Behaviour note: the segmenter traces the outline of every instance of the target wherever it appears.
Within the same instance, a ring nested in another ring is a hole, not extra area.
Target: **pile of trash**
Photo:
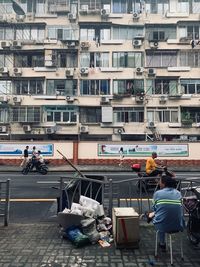
[[[87,197],[81,195],[78,203],[72,203],[70,210],[66,208],[61,212],[58,213],[58,222],[61,227],[61,235],[65,238],[69,239],[76,247],[80,247],[84,245],[91,244],[96,244],[97,242],[103,247],[109,247],[113,240],[111,233],[112,231],[112,222],[110,218],[105,216],[103,206],[97,201]]]

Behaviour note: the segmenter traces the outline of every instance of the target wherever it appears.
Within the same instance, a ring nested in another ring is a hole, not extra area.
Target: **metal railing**
[[[4,226],[8,226],[9,217],[10,199],[10,179],[9,179],[5,181],[1,181],[0,179],[0,217],[3,217],[4,225]]]
[[[113,181],[112,179],[109,179],[105,176],[98,176],[104,179],[98,180],[92,178],[76,177],[71,178],[67,177],[60,177],[60,184],[59,188],[60,192],[59,195],[60,201],[60,210],[63,209],[63,193],[64,191],[66,205],[69,209],[72,203],[78,201],[78,196],[83,195],[89,197],[101,203],[109,216],[112,216],[112,207],[134,207],[135,209],[140,215],[144,213],[144,211],[151,210],[153,193],[158,189],[158,177],[139,177],[117,181]],[[190,193],[188,189],[193,186],[200,185],[200,177],[186,178],[182,178],[180,179],[176,178],[176,188],[181,191],[183,197]]]

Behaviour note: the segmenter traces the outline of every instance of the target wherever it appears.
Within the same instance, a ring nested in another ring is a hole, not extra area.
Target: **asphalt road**
[[[7,173],[3,172],[5,173],[0,173],[0,180],[11,179],[11,192],[10,215],[10,222],[21,223],[45,221],[55,220],[57,211],[57,198],[59,195],[59,191],[54,188],[59,186],[58,182],[60,176],[64,176],[73,177],[73,173],[54,173],[52,172],[47,175],[41,175],[37,173],[30,173],[27,175],[23,175],[18,172]],[[120,181],[136,177],[135,173],[119,172],[113,172],[98,173],[96,172],[91,174],[94,175],[105,175],[109,179],[113,179],[113,181]],[[124,182],[120,184],[117,189],[114,185],[114,189],[119,190],[122,198],[125,197],[130,189],[130,184]],[[177,178],[182,178],[189,177],[191,178],[196,177],[200,182],[200,173],[196,172],[195,173],[187,172],[182,173],[177,173]],[[91,173],[87,173],[83,173],[86,175]]]

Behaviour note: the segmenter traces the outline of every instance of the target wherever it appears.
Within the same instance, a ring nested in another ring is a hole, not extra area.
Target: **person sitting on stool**
[[[152,220],[155,227],[156,231],[159,231],[159,247],[164,251],[166,248],[165,237],[165,233],[176,232],[183,231],[184,227],[184,220],[183,213],[182,200],[181,202],[182,197],[180,192],[174,188],[175,184],[175,180],[168,176],[165,175],[160,178],[160,187],[161,189],[155,192],[153,198],[153,212],[146,213],[148,224]]]

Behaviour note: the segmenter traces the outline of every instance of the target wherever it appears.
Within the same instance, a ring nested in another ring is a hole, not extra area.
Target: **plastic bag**
[[[66,235],[69,240],[77,247],[81,247],[90,243],[90,241],[88,237],[82,233],[80,229],[76,227],[71,227],[66,230]]]
[[[85,235],[88,236],[89,239],[92,244],[93,244],[97,243],[100,238],[100,236],[96,228],[96,221],[93,219],[85,219],[81,221],[82,230]]]

